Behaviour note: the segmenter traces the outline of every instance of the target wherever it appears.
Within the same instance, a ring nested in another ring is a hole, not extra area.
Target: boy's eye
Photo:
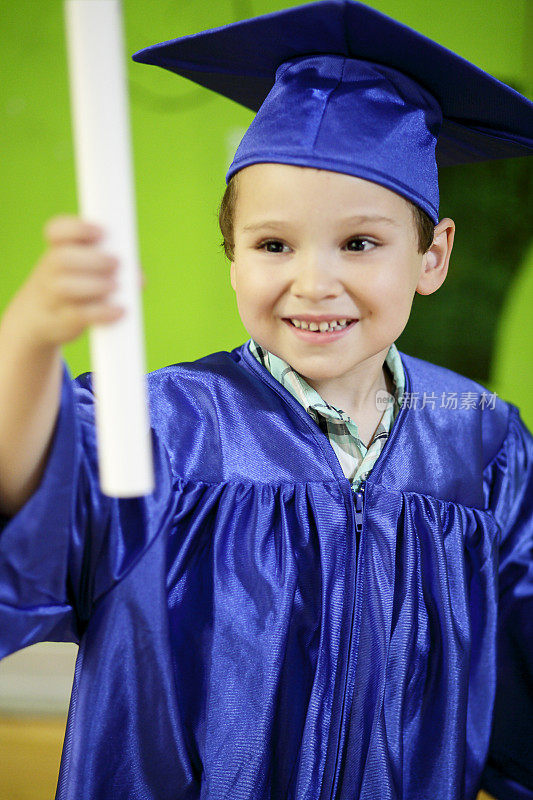
[[[376,246],[374,242],[369,239],[365,237],[352,237],[347,241],[345,245],[345,249],[352,252],[364,252],[371,249]]]
[[[270,253],[278,253],[287,252],[288,248],[284,243],[278,240],[267,240],[262,242],[258,245],[258,249],[263,250]]]

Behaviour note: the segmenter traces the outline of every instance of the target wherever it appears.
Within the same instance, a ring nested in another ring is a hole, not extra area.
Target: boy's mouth
[[[315,321],[298,318],[284,318],[284,322],[297,329],[303,330],[317,334],[331,333],[346,330],[359,320],[352,318],[342,318],[327,320]]]
[[[338,340],[343,339],[354,326],[358,323],[359,319],[343,317],[341,318],[318,319],[312,320],[297,317],[295,318],[283,318],[283,322],[291,329],[294,336],[311,345],[334,343]]]

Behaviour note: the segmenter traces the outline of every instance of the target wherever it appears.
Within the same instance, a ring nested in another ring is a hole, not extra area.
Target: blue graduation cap
[[[227,180],[241,168],[259,162],[285,163],[331,170],[371,180],[393,190],[421,207],[436,223],[438,219],[438,166],[533,154],[533,103],[511,88],[432,40],[363,4],[349,0],[322,0],[157,44],[135,53],[133,60],[166,68],[258,112],[244,137],[227,174]]]

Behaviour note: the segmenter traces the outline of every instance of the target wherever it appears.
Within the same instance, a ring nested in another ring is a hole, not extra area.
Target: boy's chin
[[[309,381],[323,381],[341,379],[350,375],[361,375],[370,370],[372,373],[383,364],[387,355],[390,345],[386,345],[381,351],[360,353],[359,357],[352,352],[350,358],[343,359],[326,357],[325,353],[303,356],[287,352],[278,355],[305,378],[309,378]]]
[[[286,362],[309,382],[314,381],[324,381],[338,379],[350,374],[353,369],[357,364],[352,362],[345,364],[340,363],[337,359],[332,363],[332,360],[321,355],[304,358],[298,357],[290,353],[286,353],[279,356]]]

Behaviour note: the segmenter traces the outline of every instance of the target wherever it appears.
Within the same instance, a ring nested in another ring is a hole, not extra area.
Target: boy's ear
[[[447,274],[450,257],[452,251],[455,231],[455,223],[449,218],[443,218],[435,227],[433,243],[429,249],[423,256],[422,266],[416,290],[420,295],[428,295],[434,293],[443,283]]]
[[[231,285],[234,291],[236,290],[235,268],[235,265],[233,261],[230,264],[230,277]]]

